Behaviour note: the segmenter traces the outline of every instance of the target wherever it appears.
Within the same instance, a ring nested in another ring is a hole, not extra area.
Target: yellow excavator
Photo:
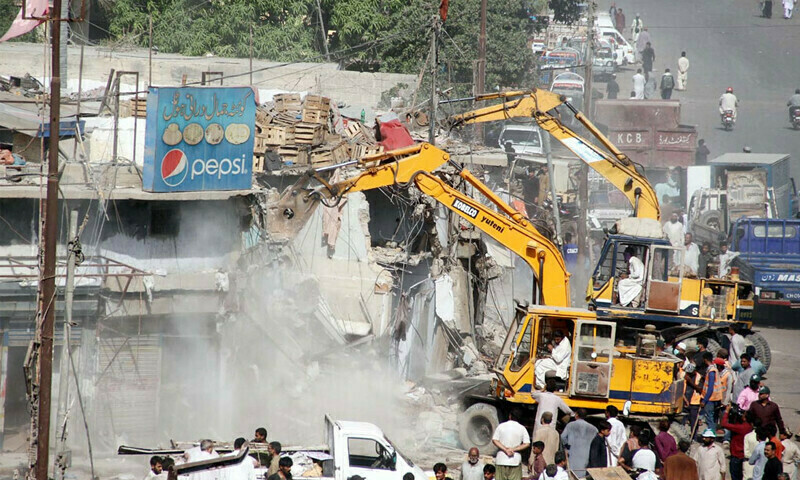
[[[596,310],[599,318],[622,322],[631,329],[652,323],[666,338],[689,337],[704,334],[713,342],[717,342],[730,324],[737,324],[749,342],[755,346],[761,358],[770,359],[769,346],[761,335],[752,331],[753,293],[752,284],[736,279],[705,279],[685,277],[682,262],[682,249],[671,246],[662,233],[658,198],[642,170],[614,145],[577,109],[562,96],[546,90],[535,89],[481,95],[464,100],[485,101],[502,100],[496,104],[451,117],[451,127],[502,120],[531,119],[623,193],[633,208],[633,218],[621,219],[607,236],[587,289],[586,298],[590,308]],[[619,301],[618,284],[628,270],[626,251],[631,252],[644,263],[645,276],[641,293],[624,307]],[[605,151],[578,135],[561,121],[561,115],[570,113],[597,139]],[[710,348],[719,348],[718,344],[712,344]]]
[[[307,212],[320,202],[330,205],[349,193],[391,186],[414,186],[484,233],[519,255],[533,270],[539,305],[518,305],[501,352],[493,368],[496,378],[484,392],[476,390],[464,399],[466,408],[460,419],[460,440],[464,446],[476,446],[485,452],[495,451],[491,438],[494,428],[514,405],[535,405],[536,365],[548,356],[548,345],[561,331],[572,345],[565,377],[551,377],[559,388],[558,394],[573,408],[580,407],[598,411],[611,404],[632,415],[672,417],[682,409],[683,380],[679,378],[680,360],[675,356],[656,350],[656,336],[649,334],[621,335],[616,323],[599,320],[595,312],[585,309],[570,308],[569,277],[559,248],[469,171],[451,160],[449,154],[429,144],[421,144],[350,162],[357,175],[344,181],[330,183],[315,171],[311,172],[283,194],[276,209],[285,225],[275,226],[282,231],[298,231],[308,217]],[[488,206],[463,193],[452,185],[459,178],[488,200]],[[533,409],[527,408],[527,421],[533,418]]]

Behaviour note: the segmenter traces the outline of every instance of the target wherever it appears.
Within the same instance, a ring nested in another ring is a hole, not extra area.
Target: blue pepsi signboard
[[[249,87],[151,87],[148,92],[146,133],[143,176],[143,189],[152,192],[165,192],[250,189],[252,185],[252,165],[256,108],[257,103],[255,92]]]

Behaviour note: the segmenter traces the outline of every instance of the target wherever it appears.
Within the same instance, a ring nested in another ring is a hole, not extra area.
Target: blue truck
[[[800,328],[800,268],[800,219],[781,219],[743,218],[736,221],[730,231],[730,249],[740,254],[730,265],[739,268],[742,279],[752,282],[755,288],[756,300],[753,317],[756,324]]]

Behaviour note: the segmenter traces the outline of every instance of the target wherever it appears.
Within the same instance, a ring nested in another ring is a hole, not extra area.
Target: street
[[[755,153],[790,153],[793,159],[791,173],[796,180],[800,177],[800,132],[791,130],[786,105],[788,98],[800,84],[800,63],[796,60],[800,41],[800,16],[785,20],[780,2],[774,2],[772,19],[758,17],[758,3],[754,0],[726,0],[719,2],[697,2],[690,0],[676,0],[668,2],[631,0],[617,3],[625,11],[628,28],[636,12],[640,14],[651,35],[656,56],[654,67],[657,81],[666,67],[675,73],[681,52],[686,50],[690,65],[687,91],[673,91],[672,98],[681,100],[683,123],[697,125],[699,138],[705,138],[711,153],[709,160],[726,152],[739,152],[746,145]],[[718,99],[728,86],[733,87],[740,104],[737,123],[732,133],[721,129],[718,111]],[[628,66],[618,76],[621,98],[625,98],[631,89],[631,79],[636,67]],[[607,11],[610,2],[603,2],[597,6],[600,11]],[[629,27],[624,35],[630,38]]]

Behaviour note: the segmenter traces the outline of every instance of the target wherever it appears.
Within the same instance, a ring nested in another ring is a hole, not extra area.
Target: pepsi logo
[[[183,151],[179,149],[172,149],[165,154],[161,162],[161,174],[163,182],[170,187],[174,187],[180,185],[186,177],[188,172],[188,161]]]

